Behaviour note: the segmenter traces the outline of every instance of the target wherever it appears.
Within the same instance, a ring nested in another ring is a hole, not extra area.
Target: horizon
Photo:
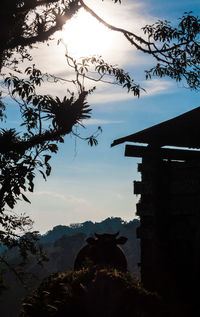
[[[72,223],[68,225],[61,225],[61,224],[54,226],[44,233],[40,233],[39,232],[40,236],[44,236],[49,234],[51,232],[56,228],[60,226],[63,227],[69,228],[73,230],[74,229],[82,228],[88,222],[92,224],[93,225],[98,225],[108,220],[113,221],[111,220],[120,219],[122,225],[125,225],[134,222],[139,222],[139,219],[135,218],[131,220],[127,221],[119,217],[109,217],[107,218],[106,218],[101,221],[93,221],[87,220],[81,223]],[[120,235],[120,232],[119,233]]]

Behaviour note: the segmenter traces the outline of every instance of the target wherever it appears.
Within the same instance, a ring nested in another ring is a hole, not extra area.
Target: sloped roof
[[[136,133],[129,135],[119,139],[114,140],[111,146],[117,145],[121,143],[128,142],[144,143],[149,144],[161,146],[166,146],[164,145],[172,146],[194,148],[200,148],[200,107],[198,107],[174,118],[140,131]]]

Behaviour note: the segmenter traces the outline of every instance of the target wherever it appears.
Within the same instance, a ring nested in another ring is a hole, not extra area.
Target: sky
[[[120,217],[128,222],[137,217],[135,213],[137,200],[140,198],[133,195],[133,180],[140,180],[140,175],[137,171],[137,165],[141,159],[124,157],[125,144],[110,148],[111,143],[116,139],[136,132],[200,106],[199,96],[197,92],[184,88],[182,84],[169,79],[154,79],[150,81],[145,81],[144,70],[154,65],[153,59],[137,52],[120,34],[106,30],[85,13],[81,12],[81,14],[67,24],[61,33],[55,34],[55,41],[50,42],[49,46],[42,44],[32,51],[35,64],[45,72],[53,73],[66,79],[72,75],[66,64],[65,53],[66,49],[75,56],[80,57],[99,53],[107,61],[118,65],[128,71],[141,86],[145,88],[146,92],[141,94],[139,99],[119,87],[111,85],[99,84],[93,95],[89,96],[88,102],[92,107],[92,118],[85,123],[86,129],[79,130],[83,135],[88,136],[100,125],[104,132],[98,137],[99,145],[92,148],[84,142],[69,135],[65,137],[65,143],[60,145],[58,154],[54,155],[51,161],[52,173],[46,182],[38,175],[35,181],[35,193],[26,195],[31,201],[31,205],[20,201],[15,210],[26,213],[35,221],[34,228],[42,233],[59,224],[66,225],[88,221],[100,221],[108,217]],[[154,22],[159,19],[174,22],[186,12],[192,11],[197,16],[200,12],[200,2],[195,0],[167,0],[123,0],[121,5],[115,4],[111,1],[87,0],[86,4],[90,5],[99,15],[112,25],[128,29],[142,35],[141,27]],[[65,95],[67,88],[66,84],[58,85],[48,84],[41,88],[42,92],[59,96]],[[19,122],[15,104],[8,103],[8,126],[17,127]],[[57,40],[62,37],[62,43],[57,46]],[[79,41],[72,41],[80,36]]]

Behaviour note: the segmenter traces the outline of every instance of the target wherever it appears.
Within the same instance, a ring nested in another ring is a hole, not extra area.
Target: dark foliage
[[[159,21],[152,25],[148,25],[143,28],[144,33],[148,35],[149,41],[157,42],[160,43],[159,48],[153,49],[150,51],[157,60],[158,64],[146,72],[147,79],[156,76],[160,77],[167,76],[179,82],[184,79],[189,88],[196,90],[200,88],[200,70],[199,66],[200,60],[200,47],[199,43],[200,35],[200,18],[192,15],[192,12],[186,12],[180,20],[177,27],[172,27],[169,21]]]
[[[159,297],[143,289],[137,280],[132,277],[130,273],[125,273],[115,270],[108,270],[104,269],[98,270],[93,268],[84,270],[52,275],[45,279],[36,291],[30,296],[25,299],[20,317],[29,317],[38,315],[47,316],[59,316],[59,317],[71,315],[92,316],[103,316],[107,317],[128,316],[147,317],[166,316],[163,303]]]
[[[1,45],[0,52],[0,68],[5,65],[8,66],[13,64],[17,65],[18,61],[14,55],[15,52],[19,53],[22,59],[27,58],[31,60],[31,57],[27,50],[27,46],[31,48],[33,44],[47,41],[51,35],[62,28],[63,24],[77,12],[80,6],[78,1],[70,0],[28,0],[24,1],[20,0],[4,0],[1,2],[0,19],[0,41]]]
[[[26,288],[17,280],[13,271],[9,270],[4,274],[5,281],[4,286],[8,288],[0,295],[0,310],[3,317],[16,317],[19,312],[23,298],[34,291],[44,278],[55,272],[63,272],[70,271],[73,269],[75,257],[80,249],[84,244],[87,238],[93,236],[94,232],[114,232],[118,231],[129,239],[122,247],[127,259],[128,265],[128,270],[135,276],[139,278],[139,270],[138,266],[139,258],[139,241],[136,237],[136,229],[139,225],[139,220],[134,220],[127,223],[119,218],[108,218],[103,221],[94,223],[90,221],[85,222],[81,224],[75,224],[68,226],[57,226],[55,227],[44,235],[40,236],[39,242],[43,244],[43,248],[48,257],[48,261],[43,263],[43,266],[37,265],[37,262],[35,258],[29,254],[26,266],[20,267],[21,260],[19,256],[18,250],[14,248],[7,252],[7,261],[25,273],[26,281]],[[9,305],[11,301],[13,305]]]

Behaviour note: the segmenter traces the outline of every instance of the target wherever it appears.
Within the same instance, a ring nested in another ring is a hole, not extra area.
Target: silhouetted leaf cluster
[[[62,316],[79,314],[82,316],[107,316],[105,317],[130,316],[146,317],[155,316],[165,316],[164,306],[159,297],[143,289],[137,280],[132,277],[130,273],[123,273],[119,271],[106,269],[98,270],[92,268],[79,271],[51,275],[46,279],[42,283],[36,291],[25,299],[22,306],[22,311],[19,317],[28,317],[35,316],[39,314],[43,316]]]
[[[18,0],[1,0],[0,21],[0,41],[1,45],[0,50],[0,70],[3,65],[7,66],[12,65],[17,69],[19,59],[15,57],[14,53],[18,52],[22,60],[27,59],[31,60],[32,59],[26,47],[32,47],[35,43],[48,41],[51,35],[62,28],[63,24],[75,14],[80,7],[79,1],[75,0],[28,0],[24,1]]]
[[[166,21],[158,21],[152,25],[148,25],[143,28],[144,33],[147,34],[149,41],[153,41],[160,42],[160,47],[153,53],[158,61],[157,65],[146,72],[146,79],[150,78],[154,76],[162,77],[167,76],[179,82],[184,79],[189,87],[193,89],[199,89],[200,87],[200,47],[199,43],[200,35],[200,19],[192,15],[192,12],[186,12],[180,20],[178,27],[172,27],[170,22]]]
[[[140,91],[145,89],[140,87],[140,85],[135,83],[128,72],[125,72],[123,68],[119,68],[115,65],[109,64],[106,62],[104,60],[101,56],[92,56],[91,58],[87,57],[82,59],[81,63],[79,63],[80,67],[80,72],[86,77],[90,79],[92,79],[96,81],[104,81],[104,77],[106,81],[107,78],[107,83],[117,84],[127,89],[128,92],[133,92],[134,96],[140,97]],[[88,77],[86,73],[89,73],[89,69],[90,65],[94,65],[94,71],[98,73],[99,77],[97,78]],[[108,76],[112,77],[116,80],[113,82],[111,81],[109,82]]]

